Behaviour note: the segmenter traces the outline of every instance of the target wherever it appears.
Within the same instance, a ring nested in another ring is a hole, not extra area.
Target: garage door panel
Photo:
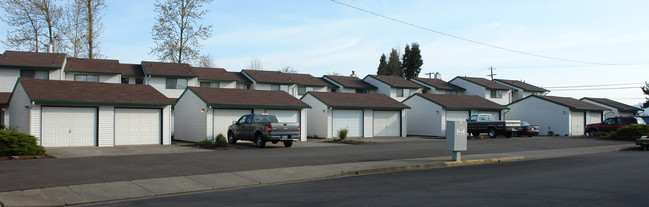
[[[246,109],[247,110],[235,109],[215,109],[214,111],[213,126],[214,130],[214,134],[215,136],[219,134],[220,133],[224,135],[225,136],[227,136],[227,132],[228,128],[232,123],[233,121],[237,121],[243,115],[252,113],[252,110]]]
[[[348,129],[348,137],[363,137],[363,110],[333,110],[333,136],[336,136],[339,129]]]
[[[115,108],[115,145],[138,145],[157,144],[161,144],[161,109],[147,109],[125,108]]]
[[[400,136],[401,127],[400,124],[401,117],[399,111],[374,111],[374,117],[373,126],[374,136]]]
[[[465,120],[469,118],[469,111],[446,111],[446,121],[467,121]]]
[[[96,108],[72,107],[42,107],[42,114],[41,130],[42,136],[42,145],[48,147],[81,146],[96,146],[96,122],[97,112]]]
[[[585,120],[584,113],[582,112],[571,112],[571,131],[573,136],[579,135],[583,135],[584,133],[584,124]]]

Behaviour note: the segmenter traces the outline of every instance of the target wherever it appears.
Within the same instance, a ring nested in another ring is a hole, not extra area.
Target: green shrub
[[[216,142],[214,143],[216,147],[227,147],[228,143],[226,137],[222,134],[220,133],[217,135]]]
[[[204,140],[198,142],[195,144],[202,148],[213,148],[214,146],[214,145],[213,141],[208,139],[204,139]]]
[[[42,155],[45,153],[45,149],[41,146],[38,145],[35,137],[18,131],[10,131],[0,130],[0,156],[7,156],[30,155]]]
[[[348,133],[348,129],[342,129],[338,130],[338,135],[339,139],[343,140],[346,139]]]
[[[602,136],[606,137],[610,136],[611,133],[610,132],[606,132],[598,131],[599,132],[595,132],[595,136]]]
[[[610,136],[611,138],[619,140],[633,140],[638,139],[642,136],[649,136],[649,125],[641,124],[633,124],[618,129],[618,130],[611,133]]]

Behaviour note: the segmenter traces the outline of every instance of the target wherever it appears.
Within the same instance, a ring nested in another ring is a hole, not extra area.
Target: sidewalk
[[[490,163],[553,158],[598,153],[613,152],[635,147],[637,146],[630,144],[537,150],[483,154],[477,154],[462,156],[463,161],[453,163],[450,156],[446,156],[410,159],[402,159],[375,161],[291,167],[206,174],[112,182],[64,186],[5,192],[0,192],[0,202],[6,206],[57,206],[81,204],[139,198],[195,192],[254,186],[321,179],[377,173],[447,167],[464,165]]]

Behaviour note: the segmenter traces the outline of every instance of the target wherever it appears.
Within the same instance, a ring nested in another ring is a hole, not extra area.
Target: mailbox
[[[461,161],[460,156],[460,151],[467,151],[467,121],[446,121],[446,149],[453,152],[453,161]]]

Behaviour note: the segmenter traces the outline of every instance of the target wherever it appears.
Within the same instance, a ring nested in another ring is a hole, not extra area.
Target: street
[[[102,204],[92,206],[646,206],[649,201],[647,194],[649,165],[649,153],[638,150],[548,159],[424,170],[399,172],[358,176],[249,188],[225,190]]]

